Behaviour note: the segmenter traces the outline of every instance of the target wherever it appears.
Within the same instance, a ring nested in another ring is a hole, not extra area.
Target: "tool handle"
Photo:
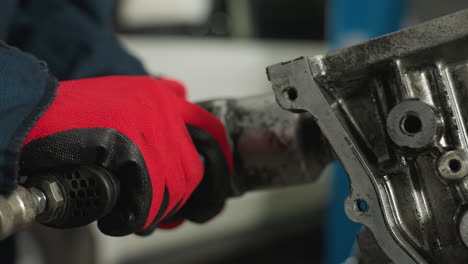
[[[70,228],[82,226],[93,222],[109,213],[116,204],[120,193],[120,185],[118,180],[108,171],[100,167],[94,166],[82,166],[78,167],[61,169],[32,177],[26,184],[27,186],[31,186],[43,191],[47,199],[45,211],[37,217],[37,221],[48,226],[59,228]]]
[[[26,187],[19,185],[11,194],[4,196],[0,196],[0,240],[28,227],[35,221],[51,227],[60,228],[72,228],[86,225],[99,219],[109,213],[116,204],[120,193],[120,185],[117,179],[109,172],[102,168],[94,166],[82,166],[78,167],[52,171],[32,177],[25,183]]]

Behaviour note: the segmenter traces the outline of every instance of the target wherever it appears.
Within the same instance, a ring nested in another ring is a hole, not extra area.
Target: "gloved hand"
[[[56,98],[30,132],[25,141],[21,153],[21,174],[30,175],[53,168],[86,165],[97,165],[107,170],[117,177],[121,186],[120,196],[116,206],[109,214],[97,221],[101,231],[109,235],[118,236],[151,230],[169,219],[189,218],[198,221],[205,221],[221,210],[228,192],[229,176],[232,170],[232,159],[224,128],[220,121],[203,109],[185,100],[185,90],[179,83],[165,79],[156,79],[144,76],[139,77],[117,76],[60,82]]]

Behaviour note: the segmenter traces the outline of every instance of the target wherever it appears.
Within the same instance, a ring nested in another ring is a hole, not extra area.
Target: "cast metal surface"
[[[468,263],[468,249],[464,242],[467,236],[467,223],[466,208],[468,200],[468,136],[467,132],[468,100],[468,9],[420,25],[322,56],[305,57],[271,66],[266,70],[280,107],[294,112],[303,111],[312,114],[348,173],[351,181],[351,193],[345,202],[345,211],[352,220],[362,223],[370,230],[382,251],[395,263]]]
[[[334,157],[328,144],[312,116],[308,113],[298,114],[292,114],[279,107],[272,93],[237,99],[223,99],[207,101],[199,104],[204,108],[219,118],[225,125],[233,152],[235,168],[232,185],[233,195],[239,195],[247,191],[309,183],[315,181],[319,176],[322,170]]]

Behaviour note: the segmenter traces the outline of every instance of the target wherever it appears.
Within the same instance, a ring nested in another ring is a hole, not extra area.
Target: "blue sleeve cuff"
[[[17,184],[19,165],[19,155],[20,149],[25,138],[32,127],[37,120],[54,99],[58,82],[50,75],[46,64],[40,61],[33,56],[0,42],[0,193],[10,192]]]

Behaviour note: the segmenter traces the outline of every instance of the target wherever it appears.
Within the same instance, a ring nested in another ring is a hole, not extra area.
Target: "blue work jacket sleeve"
[[[67,80],[110,75],[146,75],[147,73],[140,61],[128,53],[117,39],[113,31],[112,16],[115,0],[1,0],[0,5],[0,42],[0,79],[0,193],[11,191],[16,186],[19,166],[18,157],[22,142],[34,124],[54,98],[57,83],[51,74],[59,80]]]
[[[51,72],[60,80],[67,80],[112,75],[141,75],[147,73],[140,61],[127,52],[114,33],[112,16],[114,8],[114,0],[27,0],[23,1],[15,1],[21,3],[14,8],[15,15],[9,19],[9,27],[7,37],[7,43],[31,54],[42,60],[46,61]]]
[[[0,193],[4,193],[12,190],[17,184],[19,164],[18,163],[20,149],[25,138],[35,122],[52,101],[54,97],[58,83],[54,78],[49,75],[47,65],[33,56],[0,42]]]

